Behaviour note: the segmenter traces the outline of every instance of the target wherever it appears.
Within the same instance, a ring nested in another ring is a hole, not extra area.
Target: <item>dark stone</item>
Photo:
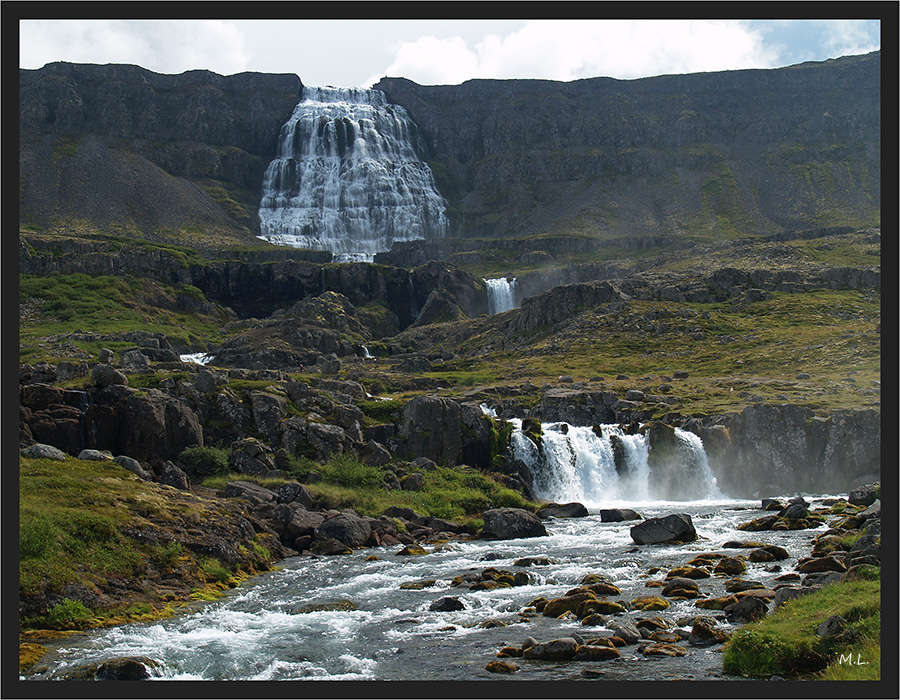
[[[599,511],[601,522],[620,522],[641,519],[641,516],[634,510],[626,508],[615,508],[613,509],[603,509]]]
[[[693,541],[698,537],[689,514],[673,514],[659,518],[650,518],[632,527],[630,531],[632,539],[639,544],[655,544],[671,542],[682,542]]]
[[[548,536],[546,529],[538,517],[528,511],[515,508],[500,508],[482,512],[482,517],[484,524],[481,534],[483,538],[509,539]]]

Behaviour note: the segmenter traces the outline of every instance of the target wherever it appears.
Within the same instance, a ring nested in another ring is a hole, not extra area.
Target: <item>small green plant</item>
[[[207,581],[214,582],[224,583],[228,581],[232,578],[232,572],[221,563],[217,558],[211,557],[199,558],[199,565],[201,569],[207,576]]]
[[[92,617],[93,613],[89,608],[79,601],[72,600],[68,598],[64,598],[54,605],[46,615],[45,621],[51,628],[60,629],[75,627]]]

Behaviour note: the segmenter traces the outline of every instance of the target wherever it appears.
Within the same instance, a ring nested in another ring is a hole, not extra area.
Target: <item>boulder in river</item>
[[[537,516],[523,509],[513,508],[498,508],[485,511],[481,514],[484,524],[481,535],[484,538],[509,539],[548,536],[546,529]]]
[[[697,534],[692,522],[691,516],[687,514],[671,514],[663,517],[649,518],[632,527],[630,531],[632,539],[638,544],[654,544],[684,542],[696,540]]]
[[[587,508],[583,504],[576,502],[562,504],[554,503],[549,503],[544,505],[539,508],[536,514],[540,519],[557,518],[585,517],[589,515]]]
[[[601,522],[618,522],[641,519],[641,516],[634,510],[626,508],[615,508],[613,509],[603,509],[599,511]]]

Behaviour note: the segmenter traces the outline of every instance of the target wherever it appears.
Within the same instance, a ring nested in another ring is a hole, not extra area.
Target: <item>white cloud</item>
[[[873,36],[873,27],[857,20],[825,20],[820,23],[824,25],[823,42],[832,58],[847,55],[854,55],[867,53],[880,49],[880,43],[878,35]]]
[[[231,74],[245,70],[251,57],[239,29],[231,22],[219,20],[129,20],[30,20],[20,22],[20,68],[36,68],[55,60],[90,63],[120,63],[135,64],[159,73],[177,73],[200,68],[223,74]]]
[[[683,20],[534,20],[526,22],[524,27],[505,36],[487,35],[471,46],[459,37],[440,39],[428,35],[395,46],[393,62],[379,75],[402,76],[423,84],[455,84],[470,78],[539,78],[567,81],[581,78],[605,76],[627,79],[662,74],[773,67],[777,55],[764,46],[761,36],[742,21]]]

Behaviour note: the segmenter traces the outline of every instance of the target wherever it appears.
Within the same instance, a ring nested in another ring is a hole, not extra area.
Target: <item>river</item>
[[[583,627],[578,620],[559,620],[537,615],[524,617],[519,614],[535,597],[558,598],[591,573],[601,574],[621,588],[624,601],[659,591],[644,585],[650,579],[661,580],[669,569],[705,552],[740,552],[722,547],[728,540],[752,540],[784,546],[792,557],[774,565],[749,563],[745,577],[774,587],[774,577],[792,571],[799,557],[808,553],[813,530],[742,533],[735,526],[761,515],[760,502],[723,498],[698,501],[609,501],[603,506],[635,508],[644,518],[677,512],[691,514],[699,538],[694,543],[636,546],[629,535],[633,522],[604,523],[594,507],[588,517],[547,520],[548,537],[511,540],[472,540],[425,546],[429,553],[418,556],[397,556],[398,547],[360,549],[348,555],[327,557],[298,556],[282,561],[280,568],[250,580],[218,601],[195,605],[190,611],[164,621],[127,625],[80,634],[55,644],[41,662],[47,668],[30,679],[55,679],[72,667],[122,656],[143,656],[154,660],[153,680],[394,680],[401,681],[516,680],[579,680],[587,668],[610,680],[739,680],[722,674],[720,648],[689,647],[686,657],[643,657],[634,644],[623,648],[620,660],[597,662],[552,662],[515,659],[520,670],[513,676],[494,675],[484,669],[504,645],[519,646],[528,635],[542,642],[576,632],[586,637],[603,634],[603,627]],[[529,573],[529,585],[474,591],[450,585],[453,576],[490,567]],[[713,612],[700,610],[689,600],[676,602],[664,612],[627,612],[617,619],[663,616],[677,625],[680,619]],[[431,611],[431,603],[445,596],[458,596],[465,609],[449,612]],[[356,609],[301,612],[299,606],[350,600]],[[697,581],[705,594],[724,595],[725,578],[713,577]],[[514,565],[521,557],[548,556],[557,563],[528,566]],[[434,578],[435,585],[417,590],[400,588],[402,583]],[[726,631],[734,627],[721,618],[718,622]],[[648,576],[651,566],[662,570]]]

